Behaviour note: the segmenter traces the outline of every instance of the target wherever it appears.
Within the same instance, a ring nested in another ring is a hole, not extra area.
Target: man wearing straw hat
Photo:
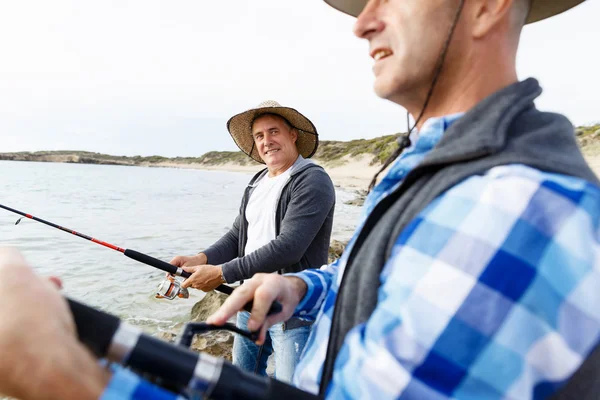
[[[195,256],[177,256],[170,262],[194,274],[181,285],[207,291],[223,283],[232,283],[248,279],[258,272],[291,273],[322,266],[327,263],[335,200],[333,184],[324,169],[308,159],[317,151],[318,135],[314,124],[297,110],[282,106],[273,101],[265,101],[257,107],[233,116],[227,123],[227,128],[238,147],[255,161],[266,164],[266,168],[253,177],[245,190],[239,214],[229,232],[207,249]],[[267,359],[271,353],[275,353],[275,375],[279,380],[290,381],[296,364],[307,340],[312,322],[295,317],[271,327],[265,344],[260,348],[252,342],[240,336],[234,338],[233,363],[245,369],[266,375]],[[245,329],[249,314],[241,311],[236,318],[238,326]]]
[[[575,143],[572,125],[561,115],[537,111],[532,101],[542,92],[535,80],[518,81],[514,65],[522,25],[554,16],[578,4],[577,0],[328,0],[334,7],[357,17],[355,35],[368,40],[375,63],[375,88],[378,95],[405,107],[415,117],[418,133],[402,140],[403,149],[394,154],[389,171],[367,198],[363,220],[338,264],[293,275],[260,274],[242,284],[208,322],[222,324],[250,299],[255,299],[249,329],[261,329],[261,342],[269,326],[295,315],[317,318],[304,354],[294,377],[295,385],[328,398],[383,399],[597,399],[600,392],[600,312],[600,243],[600,184],[585,163]],[[282,313],[265,318],[266,313],[275,298],[283,305]],[[50,343],[58,343],[68,335],[46,336]],[[4,290],[6,302],[22,292]],[[16,280],[14,264],[5,275]],[[35,281],[22,267],[17,274]],[[0,379],[5,386],[12,381]]]
[[[295,315],[317,318],[293,382],[302,389],[331,398],[380,399],[537,399],[550,398],[597,399],[600,392],[600,289],[600,183],[586,163],[576,143],[572,124],[561,115],[537,111],[533,101],[542,91],[535,79],[517,80],[515,61],[522,26],[553,16],[579,4],[580,0],[325,0],[334,7],[357,18],[353,33],[369,42],[377,95],[405,107],[415,120],[416,130],[400,138],[398,149],[381,168],[391,167],[380,183],[374,184],[365,202],[363,219],[339,261],[325,268],[280,276],[258,274],[233,293],[209,321],[220,325],[250,299],[255,298],[248,328],[261,330],[260,343],[268,326]],[[274,299],[283,305],[282,313],[264,318]]]

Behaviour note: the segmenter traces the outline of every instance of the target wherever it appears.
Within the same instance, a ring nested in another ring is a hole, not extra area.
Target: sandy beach
[[[597,176],[600,177],[600,155],[595,155],[593,156],[586,156],[585,158],[588,164]]]
[[[371,179],[378,169],[379,165],[370,165],[370,160],[366,157],[355,157],[332,166],[320,164],[318,159],[314,161],[318,164],[323,165],[333,181],[334,185],[349,189],[367,189]],[[264,165],[252,165],[244,166],[233,163],[226,163],[218,165],[210,166],[202,164],[195,164],[173,163],[167,162],[155,164],[153,166],[177,168],[184,168],[235,172],[254,173],[264,168]]]
[[[333,164],[323,164],[315,159],[314,161],[323,166],[330,176],[335,185],[343,188],[352,190],[367,189],[372,178],[379,168],[379,164],[373,165],[370,164],[371,158],[367,156],[361,156],[359,157],[347,157]],[[225,163],[220,165],[210,166],[202,164],[159,163],[152,166],[179,168],[185,168],[226,171],[235,172],[254,173],[265,167],[262,165],[254,165],[244,166],[233,163]],[[589,155],[585,157],[588,163],[597,176],[600,176],[600,155]]]
[[[328,173],[333,181],[334,185],[348,189],[355,190],[364,189],[366,190],[372,178],[379,168],[379,165],[370,165],[371,157],[364,156],[358,157],[347,157],[338,161],[334,164],[323,164],[317,159],[313,160],[318,164],[322,165]],[[264,168],[262,164],[257,164],[245,166],[233,163],[226,163],[218,165],[210,166],[203,164],[188,164],[182,163],[162,162],[164,163],[153,164],[152,166],[176,168],[184,168],[235,172],[254,173]]]

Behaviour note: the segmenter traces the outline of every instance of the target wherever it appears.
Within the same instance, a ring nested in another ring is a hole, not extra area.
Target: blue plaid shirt
[[[491,169],[485,174],[472,177],[453,187],[429,205],[398,237],[391,256],[382,270],[378,304],[370,320],[350,330],[336,361],[333,380],[328,389],[329,398],[472,399],[539,399],[547,397],[569,378],[600,340],[600,249],[599,245],[600,189],[578,178],[546,173],[521,165],[508,165]],[[336,295],[349,252],[366,216],[380,200],[389,195],[436,144],[444,132],[460,115],[427,120],[413,145],[403,153],[366,199],[362,221],[341,258],[332,265],[295,274],[306,282],[308,290],[295,315],[317,319],[294,378],[295,385],[311,392],[318,392]],[[116,370],[102,400],[146,399],[177,400],[176,395],[154,387],[128,370]]]
[[[600,249],[599,245],[600,189],[580,179],[544,172],[522,165],[507,165],[490,169],[485,174],[473,176],[454,186],[426,207],[400,234],[381,274],[377,306],[367,322],[355,327],[348,333],[336,359],[333,378],[327,393],[328,398],[417,399],[542,399],[557,390],[574,372],[600,340]],[[318,392],[326,350],[335,300],[348,255],[367,215],[379,201],[388,196],[436,144],[447,127],[461,116],[452,116],[427,120],[413,146],[405,151],[366,200],[362,221],[341,258],[335,263],[318,270],[307,270],[294,275],[303,279],[309,287],[295,314],[317,319],[294,378],[295,385],[314,393]]]
[[[112,367],[113,375],[107,387],[99,400],[184,400],[184,398],[156,386],[144,380],[139,376],[131,371],[120,367]]]

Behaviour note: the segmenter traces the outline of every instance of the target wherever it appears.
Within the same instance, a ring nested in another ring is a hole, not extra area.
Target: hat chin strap
[[[398,138],[399,145],[393,153],[385,161],[381,168],[376,172],[369,185],[367,192],[370,193],[376,184],[378,176],[400,155],[405,148],[411,145],[410,139],[410,135],[422,118],[429,103],[443,66],[449,47],[452,37],[458,23],[465,1],[466,0],[461,0],[455,14],[454,19],[451,25],[436,64],[432,81],[422,108],[412,127],[409,126],[409,115],[408,111],[406,112],[407,118],[407,128],[408,132]]]
[[[460,0],[460,2],[457,9],[452,23],[438,59],[437,64],[434,70],[434,76],[423,106],[421,111],[413,126],[409,131],[409,135],[420,120],[424,114],[427,107],[432,96],[433,91],[439,78],[449,47],[452,38],[457,25],[464,6],[465,0]]]

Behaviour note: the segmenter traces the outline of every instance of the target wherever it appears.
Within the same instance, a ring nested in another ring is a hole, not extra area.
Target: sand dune
[[[313,160],[318,164],[323,165],[336,186],[352,189],[367,189],[368,186],[373,176],[379,168],[378,164],[373,167],[370,163],[371,157],[365,156],[360,157],[347,157],[338,161],[334,164],[323,164],[318,160]],[[168,162],[161,163],[151,165],[153,166],[180,168],[187,168],[207,170],[214,170],[235,172],[254,173],[264,168],[264,165],[256,165],[244,166],[233,163],[226,163],[218,165],[192,164],[183,164]]]
[[[318,160],[314,160],[319,164],[323,165],[330,176],[335,185],[350,189],[366,189],[374,175],[380,167],[380,165],[370,165],[371,157],[367,156],[361,156],[357,157],[347,157],[333,164],[323,164]],[[234,163],[226,163],[219,165],[209,166],[202,164],[159,163],[152,166],[183,168],[190,168],[208,170],[215,170],[250,173],[254,173],[265,167],[261,165],[242,166]],[[600,155],[586,156],[586,160],[597,176],[600,176]]]

